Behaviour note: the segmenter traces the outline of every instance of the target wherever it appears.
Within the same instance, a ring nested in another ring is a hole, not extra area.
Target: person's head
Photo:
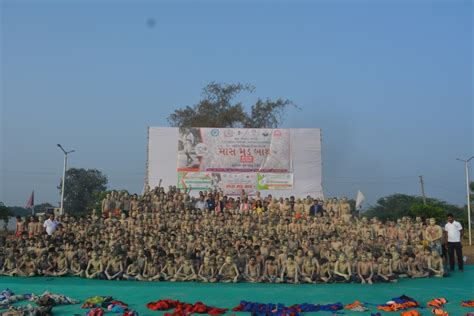
[[[225,263],[230,264],[234,261],[233,260],[231,256],[226,256],[225,261]]]
[[[454,215],[452,213],[448,213],[447,216],[447,220],[449,223],[453,223],[454,219]]]
[[[436,224],[436,220],[434,218],[430,218],[429,221],[430,226],[434,226]]]
[[[431,251],[431,253],[432,257],[437,258],[439,255],[438,251],[434,249]]]

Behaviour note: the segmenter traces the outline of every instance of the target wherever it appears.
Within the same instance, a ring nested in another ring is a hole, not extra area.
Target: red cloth
[[[197,302],[194,304],[172,300],[166,299],[168,300],[160,300],[155,302],[151,302],[147,304],[147,308],[151,310],[158,311],[163,311],[171,309],[174,309],[172,313],[164,313],[164,316],[184,316],[196,313],[200,314],[221,315],[225,313],[228,310],[224,308],[219,308],[211,306],[206,305],[201,302]]]

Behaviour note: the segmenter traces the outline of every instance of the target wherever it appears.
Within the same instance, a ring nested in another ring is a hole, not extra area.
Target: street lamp
[[[60,211],[60,215],[63,215],[64,211],[63,207],[64,199],[65,180],[65,176],[67,164],[67,160],[68,154],[75,152],[75,150],[67,151],[59,144],[56,145],[61,149],[64,154],[64,164],[62,182],[61,198]]]
[[[469,171],[468,164],[470,160],[474,159],[474,156],[473,156],[466,160],[465,160],[458,158],[456,159],[463,162],[464,162],[465,166],[466,184],[467,201],[468,219],[468,225],[469,241],[469,245],[472,245],[471,223],[471,218],[470,199],[469,179]]]

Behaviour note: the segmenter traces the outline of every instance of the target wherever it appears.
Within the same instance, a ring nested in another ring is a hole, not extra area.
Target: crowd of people
[[[396,282],[400,278],[446,277],[448,263],[445,257],[450,257],[449,268],[454,269],[454,252],[457,252],[459,271],[463,269],[460,241],[463,227],[450,215],[444,229],[432,219],[412,218],[406,217],[383,223],[375,218],[370,220],[354,214],[346,199],[317,200],[308,196],[304,199],[263,197],[258,193],[250,198],[244,191],[239,197],[227,197],[216,191],[202,192],[196,198],[174,187],[158,187],[139,196],[117,191],[111,193],[103,200],[102,209],[87,216],[75,217],[67,214],[56,219],[53,214],[25,219],[18,218],[14,237],[0,239],[0,274],[8,276],[78,276],[92,279],[158,281],[236,282],[311,283],[354,282],[371,284],[377,282]]]

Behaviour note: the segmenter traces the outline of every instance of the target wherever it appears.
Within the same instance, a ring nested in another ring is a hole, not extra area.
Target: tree
[[[444,201],[432,198],[426,198],[427,206],[420,207],[419,205],[423,205],[423,198],[419,196],[415,196],[402,194],[394,194],[389,196],[380,198],[375,205],[370,207],[363,215],[370,218],[377,217],[382,220],[395,220],[404,216],[416,216],[416,214],[425,214],[427,215],[433,213],[438,216],[438,220],[445,220],[448,212],[453,213],[457,220],[462,222],[466,222],[466,212],[461,208],[457,206],[449,204]],[[441,209],[441,215],[437,212]]]
[[[12,213],[10,209],[1,202],[0,203],[0,220],[4,221],[3,222],[3,228],[6,232],[8,225],[9,219],[12,215]]]
[[[234,102],[234,99],[240,94],[244,92],[251,93],[255,91],[255,87],[249,84],[227,84],[212,82],[202,89],[202,98],[197,104],[179,109],[175,110],[167,119],[171,126],[178,127],[221,127],[270,128],[277,128],[281,123],[286,109],[290,107],[298,108],[292,101],[280,98],[274,101],[268,98],[266,100],[258,99],[255,104],[251,106],[250,113],[246,112],[241,102]]]
[[[95,202],[95,195],[99,192],[106,190],[108,181],[106,176],[101,171],[94,169],[80,169],[72,168],[67,170],[65,182],[64,203],[64,208],[65,212],[78,214],[87,212],[94,208]],[[61,182],[58,187],[61,193]]]
[[[447,212],[443,208],[439,206],[435,206],[428,204],[427,205],[423,204],[413,204],[410,208],[410,215],[413,217],[420,217],[423,219],[431,218],[435,218],[438,223],[443,222],[446,218]]]

